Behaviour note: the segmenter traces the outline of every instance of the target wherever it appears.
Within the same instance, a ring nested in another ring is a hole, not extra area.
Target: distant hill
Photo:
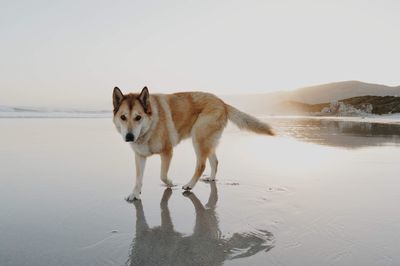
[[[358,109],[362,109],[368,104],[372,105],[372,114],[379,114],[400,113],[400,97],[388,96],[360,96],[341,100],[339,101]],[[294,101],[291,101],[284,104],[287,110],[291,110],[298,113],[316,113],[321,112],[322,108],[329,107],[331,103],[311,104],[307,104]]]
[[[374,84],[357,81],[344,81],[342,82],[338,82],[314,86],[309,87],[301,88],[290,93],[289,92],[291,100],[297,101],[310,104],[329,102],[350,98],[361,96],[400,96],[400,86],[392,87],[384,85]]]
[[[351,98],[363,96],[400,96],[400,86],[392,87],[383,85],[360,82],[361,81],[345,81],[341,82],[338,82],[313,86],[301,88],[293,91],[286,91],[264,94],[242,95],[235,95],[221,96],[225,101],[232,104],[245,111],[256,114],[291,114],[296,113],[296,110],[302,112],[301,104],[320,104]]]

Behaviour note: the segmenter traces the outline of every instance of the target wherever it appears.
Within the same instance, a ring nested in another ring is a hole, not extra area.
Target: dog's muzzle
[[[134,140],[134,135],[132,133],[128,133],[127,135],[126,133],[125,140],[127,142],[133,142]]]

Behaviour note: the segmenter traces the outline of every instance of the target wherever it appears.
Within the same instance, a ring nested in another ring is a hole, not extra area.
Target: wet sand
[[[109,118],[87,119],[54,119],[50,118],[20,119],[0,119],[1,136],[0,141],[0,265],[295,265],[400,265],[400,214],[397,204],[400,200],[400,150],[399,125],[343,121],[330,121],[299,119],[270,119],[279,134],[278,138],[265,137],[239,131],[232,126],[226,130],[217,151],[220,163],[217,183],[199,182],[192,193],[183,194],[180,188],[191,176],[195,163],[195,157],[190,141],[184,141],[175,150],[169,176],[177,186],[171,189],[164,187],[159,179],[159,156],[151,157],[147,163],[141,202],[129,203],[123,200],[131,190],[134,180],[133,153],[116,132]]]

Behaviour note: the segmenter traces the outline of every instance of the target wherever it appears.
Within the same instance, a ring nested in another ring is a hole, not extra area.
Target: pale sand
[[[200,182],[191,194],[184,196],[180,188],[191,176],[196,161],[190,140],[183,142],[176,148],[169,176],[178,186],[167,191],[159,179],[159,156],[149,158],[146,168],[141,202],[128,203],[123,200],[130,192],[134,179],[133,153],[116,132],[110,119],[0,119],[0,265],[134,265],[138,264],[175,265],[400,265],[400,214],[398,204],[400,200],[400,149],[399,126],[349,122],[271,119],[280,136],[272,138],[245,133],[229,127],[223,137],[217,152],[220,164],[217,184]]]

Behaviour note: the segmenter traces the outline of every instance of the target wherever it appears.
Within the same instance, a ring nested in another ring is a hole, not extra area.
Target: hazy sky
[[[36,1],[0,0],[0,104],[64,106],[102,106],[110,104],[111,90],[116,85],[125,90],[137,90],[147,85],[151,91],[164,92],[191,90],[203,90],[220,93],[267,92],[341,80],[357,80],[400,86],[400,1],[203,1],[70,1]]]

